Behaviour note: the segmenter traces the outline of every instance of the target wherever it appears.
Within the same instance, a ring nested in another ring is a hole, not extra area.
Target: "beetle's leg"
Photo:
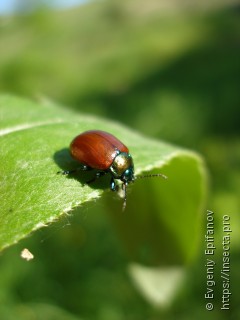
[[[92,168],[87,166],[88,165],[81,165],[81,166],[75,169],[71,170],[58,171],[57,174],[61,174],[66,175],[77,173],[79,171],[85,171],[92,170]]]
[[[112,191],[116,191],[117,189],[117,188],[114,178],[112,177],[110,181],[110,188]]]
[[[79,170],[83,171],[87,171],[94,170],[92,168],[86,165],[82,165],[79,169]]]
[[[88,184],[92,183],[98,179],[102,176],[103,176],[108,172],[102,171],[98,171],[100,172],[96,172],[95,176],[90,180],[85,183]]]
[[[70,170],[58,171],[57,174],[67,175],[75,173],[79,170],[77,169],[73,169],[75,170]]]

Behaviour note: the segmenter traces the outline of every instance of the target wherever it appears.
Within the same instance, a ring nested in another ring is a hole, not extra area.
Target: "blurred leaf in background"
[[[50,11],[42,1],[35,2],[40,8],[30,14],[17,14],[0,18],[0,91],[40,99],[49,99],[59,102],[69,108],[119,121],[147,135],[200,151],[206,159],[211,177],[211,192],[207,207],[216,213],[216,237],[221,245],[222,216],[229,213],[233,230],[231,240],[231,269],[232,285],[231,310],[233,318],[239,317],[240,311],[238,305],[239,270],[240,198],[240,136],[239,132],[240,106],[239,86],[240,80],[240,25],[238,1],[175,1],[111,0],[105,1],[92,1],[82,6],[63,11]],[[126,271],[127,258],[113,229],[111,213],[104,215],[104,199],[85,208],[84,218],[71,217],[71,227],[67,227],[68,222],[60,221],[60,227],[56,226],[40,232],[20,245],[7,251],[1,259],[1,301],[3,319],[16,318],[11,310],[24,319],[32,319],[31,314],[48,314],[66,312],[80,315],[87,319],[175,319],[177,314],[179,319],[188,319],[194,312],[196,320],[206,317],[204,294],[206,280],[203,257],[189,266],[186,283],[172,307],[166,311],[155,309],[143,299],[130,283]],[[18,260],[17,253],[21,251],[23,245],[31,247],[34,254],[38,253],[39,259],[34,261],[34,267]],[[131,270],[135,270],[141,279],[152,281],[159,270],[144,270],[133,264]],[[157,203],[157,198],[149,185],[144,183],[144,190],[132,190],[133,199],[152,196]],[[217,305],[210,319],[224,319],[228,317]],[[134,238],[134,226],[130,223],[126,231],[126,239]],[[219,251],[215,261],[221,266],[221,255]],[[18,8],[25,6],[28,1],[18,1]],[[13,275],[12,266],[18,266],[19,273]],[[221,301],[219,282],[216,301]],[[35,306],[35,302],[42,302],[41,306]],[[145,217],[140,214],[139,222]],[[127,222],[122,221],[122,229]],[[144,281],[139,286],[144,287]]]

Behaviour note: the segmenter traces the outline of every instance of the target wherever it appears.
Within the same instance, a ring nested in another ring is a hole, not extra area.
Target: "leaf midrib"
[[[28,130],[33,128],[40,127],[48,125],[53,125],[61,123],[66,123],[66,121],[61,119],[57,119],[53,121],[43,121],[39,122],[29,123],[18,125],[12,127],[8,127],[0,130],[0,136],[4,136],[8,134],[15,133],[13,132]]]

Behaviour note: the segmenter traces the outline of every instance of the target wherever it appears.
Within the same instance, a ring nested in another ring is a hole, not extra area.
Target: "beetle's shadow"
[[[78,161],[74,160],[71,156],[68,148],[64,148],[60,150],[55,152],[53,158],[55,162],[59,167],[61,169],[55,174],[61,174],[64,172],[62,171],[67,171],[76,170],[76,172],[64,175],[67,179],[74,179],[78,181],[83,185],[81,186],[87,185],[87,182],[93,179],[97,171],[93,169],[87,170],[88,171],[81,170],[81,165]],[[110,182],[110,176],[111,175],[107,174],[88,185],[92,187],[90,188],[99,189],[104,189],[109,188]]]

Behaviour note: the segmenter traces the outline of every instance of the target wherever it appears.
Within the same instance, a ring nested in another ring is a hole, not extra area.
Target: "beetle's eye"
[[[132,168],[130,168],[126,170],[125,171],[123,175],[123,180],[127,182],[129,181],[133,181],[134,179],[133,172]]]
[[[131,172],[130,169],[127,169],[124,174],[126,175],[124,176],[128,176],[126,177],[130,176]]]

